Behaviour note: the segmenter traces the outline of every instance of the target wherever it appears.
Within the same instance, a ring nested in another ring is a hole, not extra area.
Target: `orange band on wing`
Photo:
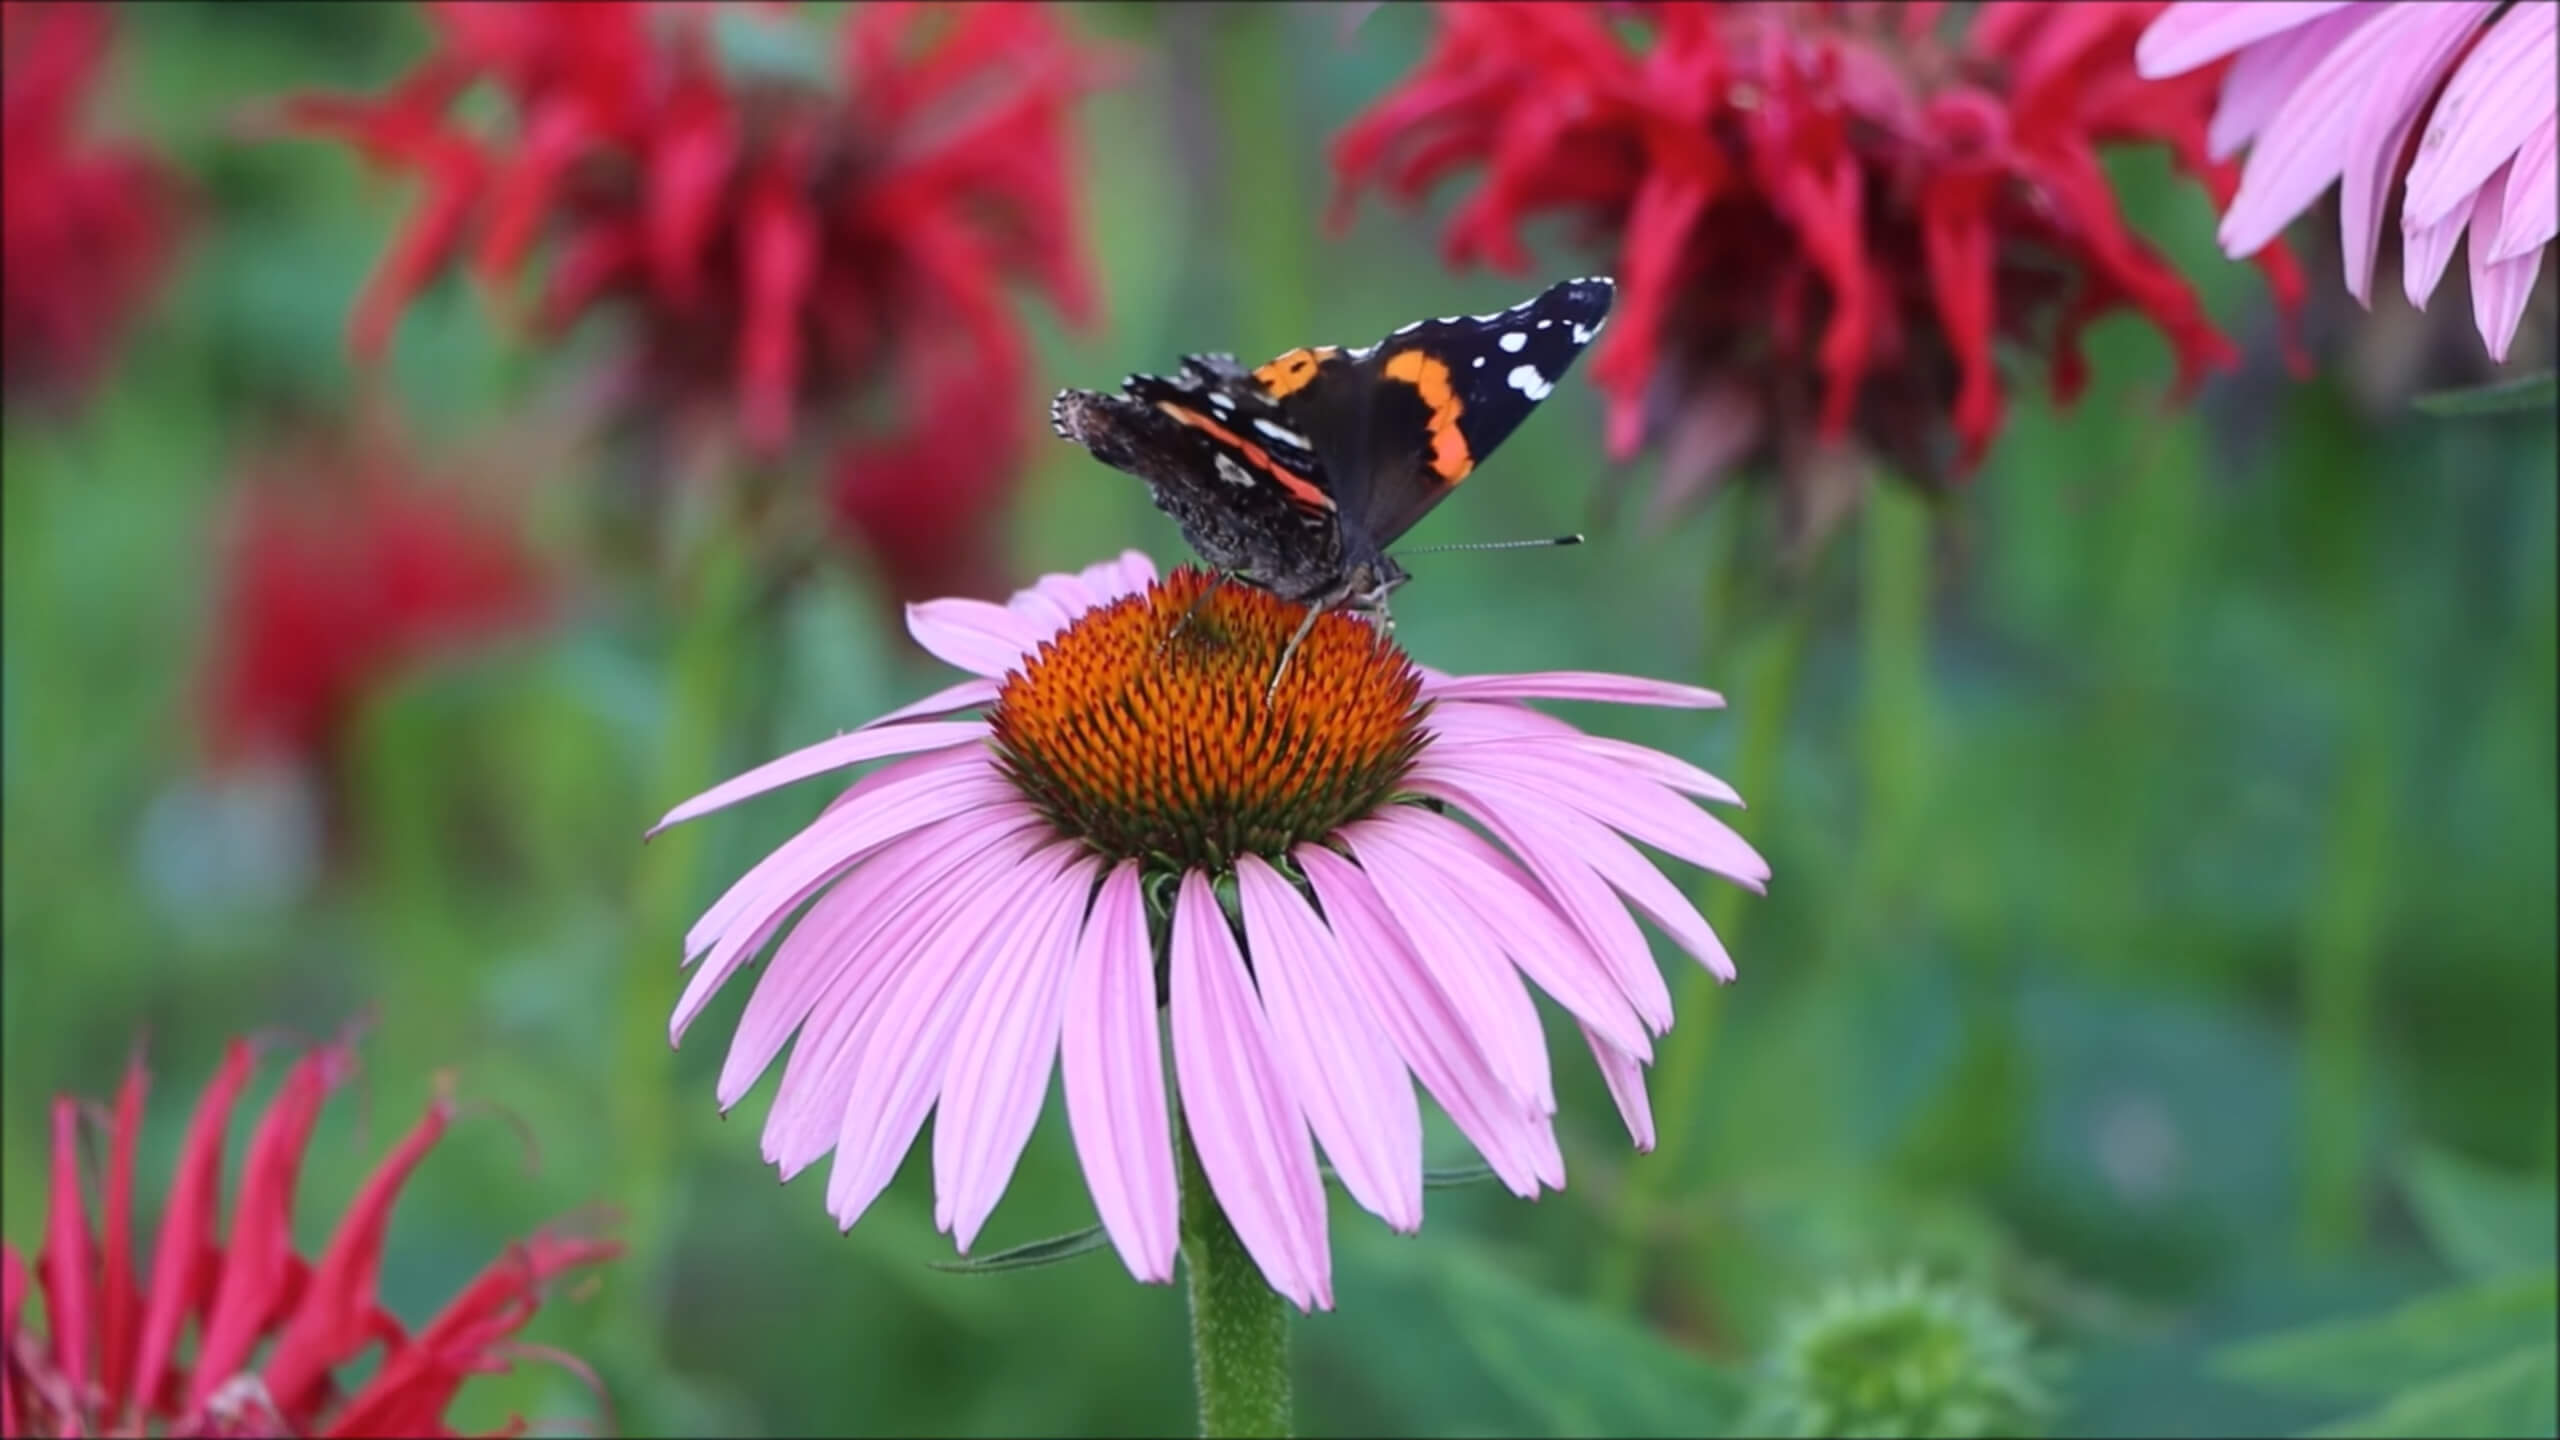
[[[1300,390],[1314,379],[1324,361],[1338,353],[1338,346],[1304,347],[1286,352],[1255,370],[1254,374],[1271,398],[1278,399]]]
[[[1449,371],[1444,364],[1418,349],[1398,353],[1385,362],[1383,376],[1414,385],[1428,410],[1427,433],[1431,446],[1430,469],[1453,486],[1469,475],[1475,462],[1457,422],[1465,406],[1454,390]]]
[[[1199,429],[1234,448],[1252,465],[1272,477],[1297,503],[1309,508],[1329,510],[1336,508],[1331,497],[1307,480],[1275,462],[1264,448],[1244,438],[1200,413],[1168,401],[1157,401],[1157,408],[1184,425]]]

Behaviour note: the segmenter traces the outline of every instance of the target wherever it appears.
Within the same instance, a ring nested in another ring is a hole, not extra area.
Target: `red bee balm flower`
[[[531,626],[545,614],[545,590],[533,558],[503,515],[476,507],[459,486],[430,483],[384,436],[373,435],[349,441],[315,440],[270,457],[233,492],[223,573],[213,610],[213,652],[205,692],[210,756],[218,764],[270,756],[329,759],[355,706],[371,688],[428,657]]]
[[[1995,339],[2046,355],[2056,399],[2068,403],[2086,380],[2079,336],[2093,318],[2128,306],[2161,330],[2176,352],[2182,392],[2232,355],[2183,278],[2124,223],[2098,161],[2102,146],[2157,141],[2220,200],[2237,178],[2206,155],[2214,74],[2146,84],[2133,72],[2133,44],[2160,3],[2015,3],[1967,6],[1955,20],[1938,4],[1444,5],[1437,43],[1417,73],[1338,137],[1334,153],[1344,201],[1373,180],[1408,200],[1470,161],[1487,167],[1482,185],[1451,217],[1447,257],[1526,270],[1519,223],[1540,211],[1568,211],[1618,247],[1619,304],[1592,371],[1610,398],[1609,449],[1623,458],[1651,438],[1670,442],[1665,498],[1693,495],[1736,462],[1775,457],[1801,480],[1802,435],[1858,440],[1916,482],[1933,486],[1972,468],[2001,428],[2005,386]],[[2301,288],[2288,255],[2273,249],[2262,260],[2288,311]]]
[[[174,183],[162,163],[138,147],[89,143],[80,133],[79,118],[110,47],[111,16],[103,6],[6,0],[0,6],[0,224],[0,379],[11,398],[37,392],[61,401],[81,394],[104,366],[125,320],[149,295],[165,268],[176,215]]]
[[[468,1284],[424,1328],[411,1332],[381,1308],[376,1291],[392,1208],[406,1179],[451,1123],[456,1106],[441,1095],[369,1178],[315,1262],[294,1253],[292,1207],[299,1168],[322,1103],[354,1063],[344,1045],[323,1046],[296,1063],[251,1140],[226,1242],[216,1238],[220,1175],[231,1111],[254,1068],[251,1046],[235,1041],[190,1123],[147,1273],[134,1255],[134,1169],[148,1075],[137,1061],[115,1100],[102,1204],[103,1234],[93,1230],[81,1182],[78,1141],[83,1102],[59,1097],[53,1107],[53,1192],[43,1246],[32,1273],[46,1305],[42,1330],[21,1327],[30,1271],[14,1248],[0,1244],[0,1435],[163,1434],[252,1436],[452,1435],[444,1413],[468,1375],[508,1367],[511,1337],[532,1318],[552,1277],[618,1254],[615,1242],[545,1232],[515,1246]],[[380,1361],[350,1395],[333,1375],[379,1344]],[[192,1317],[193,1345],[180,1345]]]
[[[947,392],[966,391],[974,418],[932,455],[893,440],[899,463],[864,485],[932,488],[947,450],[964,450],[1010,479],[1027,402],[1028,344],[1004,290],[1027,280],[1075,322],[1090,321],[1094,295],[1074,215],[1067,112],[1096,69],[1044,6],[864,4],[845,20],[833,55],[788,12],[685,4],[541,3],[519,5],[430,4],[440,48],[404,82],[382,98],[300,97],[285,112],[297,129],[346,137],[377,164],[424,175],[426,198],[354,313],[351,342],[360,357],[379,353],[410,297],[467,258],[484,283],[511,291],[540,243],[553,253],[532,321],[547,336],[598,310],[623,315],[633,336],[616,379],[624,413],[647,420],[725,415],[750,452],[775,458],[799,440],[844,441],[852,399],[869,390],[901,417],[939,416]],[[507,116],[494,134],[466,128],[449,112],[463,90],[485,80]],[[893,552],[911,537],[884,523],[863,538]]]

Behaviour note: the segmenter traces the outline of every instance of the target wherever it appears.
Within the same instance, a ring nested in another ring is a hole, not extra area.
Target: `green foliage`
[[[2422,412],[2441,417],[2508,414],[2551,411],[2560,400],[2560,372],[2544,372],[2461,390],[2445,391],[2419,397],[2415,403]]]
[[[2225,1352],[2220,1362],[2226,1373],[2251,1383],[2364,1403],[2364,1407],[2309,1432],[2318,1435],[2548,1435],[2560,1421],[2554,1396],[2560,1389],[2560,1275],[2552,1264],[2556,1196],[2551,1184],[2497,1174],[2444,1152],[2420,1151],[2409,1167],[2410,1198],[2432,1243],[2445,1258],[2473,1278],[2373,1316],[2335,1321],[2254,1340]]]
[[[1636,1156],[1569,1023],[1550,1015],[1569,1188],[1526,1205],[1492,1184],[1435,1111],[1427,1224],[1409,1238],[1335,1197],[1335,1312],[1294,1322],[1304,1434],[1709,1434],[1735,1432],[1797,1305],[1834,1281],[1914,1260],[1994,1294],[2072,1367],[2038,1379],[2056,1433],[2261,1433],[2326,1425],[2436,1433],[2549,1432],[2560,866],[2560,447],[2547,424],[2363,410],[2335,376],[2298,385],[2274,362],[2260,280],[2218,256],[2210,212],[2156,155],[2111,171],[2146,238],[2193,275],[2249,360],[2180,408],[2157,337],[2118,320],[2091,331],[2092,389],[2066,413],[2022,387],[1984,471],[1941,506],[1848,521],[1821,564],[1797,574],[1764,552],[1770,518],[1747,488],[1683,521],[1637,525],[1651,465],[1610,466],[1588,377],[1572,379],[1415,539],[1424,545],[1590,530],[1594,543],[1545,553],[1417,556],[1397,638],[1438,669],[1616,669],[1717,687],[1727,712],[1572,707],[1590,729],[1668,749],[1737,783],[1750,808],[1727,816],[1775,867],[1766,898],[1676,875],[1724,930],[1742,977],[1724,988],[1663,945],[1680,1013],[1653,1078],[1660,1151]],[[858,562],[833,565],[768,609],[721,590],[583,587],[539,641],[407,676],[352,732],[348,853],[297,871],[290,804],[210,788],[195,733],[221,499],[241,463],[299,416],[343,414],[360,391],[342,348],[347,307],[418,197],[329,145],[233,138],[241,108],[296,88],[373,88],[407,67],[426,29],[410,7],[125,5],[101,123],[169,147],[201,192],[177,283],[85,414],[0,428],[0,1230],[30,1254],[44,1232],[49,1094],[105,1094],[141,1035],[157,1072],[140,1158],[147,1195],[168,1178],[194,1094],[229,1034],[322,1034],[369,1013],[363,1105],[329,1117],[307,1167],[303,1227],[340,1205],[442,1073],[537,1138],[535,1170],[505,1124],[461,1123],[399,1208],[385,1259],[384,1306],[414,1327],[514,1236],[598,1200],[631,1216],[634,1252],[529,1333],[596,1366],[623,1434],[1177,1434],[1194,1425],[1180,1292],[1136,1285],[1106,1249],[1054,1096],[977,1256],[947,1275],[922,1152],[848,1235],[824,1214],[825,1164],[783,1186],[757,1154],[773,1077],[722,1119],[711,1094],[748,977],[668,1047],[674,933],[835,792],[812,781],[640,845],[639,831],[693,788],[940,687]],[[1323,138],[1416,58],[1433,21],[1420,7],[1384,6],[1345,41],[1325,8],[1078,7],[1070,22],[1133,47],[1127,82],[1088,106],[1078,179],[1107,319],[1089,336],[1035,322],[1029,428],[1046,393],[1201,351],[1368,339],[1413,316],[1489,310],[1535,279],[1445,269],[1431,221],[1364,205],[1340,237],[1322,230]],[[428,439],[467,438],[521,420],[561,376],[456,283],[427,294],[400,329],[387,391]],[[1038,435],[1011,530],[1021,574],[1180,545],[1135,484]],[[577,1382],[534,1366],[467,1386],[463,1430],[592,1414]],[[1590,268],[1569,232],[1531,227],[1543,277]],[[2027,1391],[1921,1389],[2016,1413]],[[599,479],[583,456],[545,484],[584,498]]]

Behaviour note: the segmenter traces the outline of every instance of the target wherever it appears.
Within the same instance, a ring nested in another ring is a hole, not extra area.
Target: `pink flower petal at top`
[[[2348,0],[2187,0],[2171,6],[2146,29],[2136,48],[2136,69],[2146,79],[2159,79],[2181,74],[2283,35],[2338,10],[2349,8]]]
[[[2459,201],[2475,193],[2517,153],[2530,135],[2560,112],[2560,60],[2554,57],[2555,28],[2560,26],[2560,3],[2520,3],[2495,20],[2439,96],[2408,173],[2403,201],[2405,226],[2431,224],[2445,217]]]
[[[2348,168],[2361,123],[2370,115],[2387,124],[2409,118],[2428,83],[2490,7],[2489,0],[2457,0],[2453,3],[2390,7],[2351,34],[2321,61],[2279,108],[2251,150],[2239,188],[2223,218],[2218,237],[2226,254],[2245,257],[2269,243]],[[2425,82],[2411,78],[2420,68],[2429,72]]]
[[[1713,709],[1722,699],[1697,687],[1585,672],[1466,677],[1424,672],[1374,628],[1340,612],[1318,616],[1275,689],[1273,670],[1303,611],[1266,593],[1182,570],[1164,581],[1136,554],[1043,580],[1001,605],[935,601],[914,608],[919,637],[988,686],[984,719],[943,718],[966,685],[730,781],[670,812],[670,824],[846,763],[880,763],[716,900],[685,940],[686,955],[707,955],[677,1007],[676,1034],[769,943],[774,957],[754,984],[717,1087],[732,1106],[789,1046],[762,1147],[786,1179],[833,1151],[825,1201],[841,1226],[866,1214],[937,1107],[932,1166],[936,1223],[968,1250],[999,1205],[1055,1071],[1096,1215],[1133,1277],[1168,1281],[1182,1237],[1176,1155],[1190,1145],[1218,1208],[1273,1289],[1304,1310],[1333,1304],[1332,1265],[1319,1146],[1354,1201],[1402,1232],[1423,1222],[1420,1087],[1517,1195],[1565,1183],[1539,993],[1575,1018],[1637,1147],[1655,1138],[1641,1076],[1672,1003],[1637,915],[1726,978],[1732,965],[1697,910],[1630,837],[1758,888],[1767,864],[1698,802],[1733,803],[1731,787],[1687,762],[1526,708],[1532,698]],[[1171,636],[1193,607],[1203,644]]]
[[[2560,232],[2553,154],[2560,115],[2560,6],[2550,0],[2301,7],[2180,1],[2152,22],[2139,47],[2145,74],[2168,75],[2232,55],[2209,142],[2217,157],[2249,143],[2242,180],[2223,217],[2219,238],[2235,257],[2266,245],[2338,178],[2344,280],[2358,302],[2368,302],[2382,225],[2399,187],[2403,292],[2423,310],[2465,233],[2469,233],[2475,322],[2493,359],[2505,359],[2538,276],[2543,250]]]

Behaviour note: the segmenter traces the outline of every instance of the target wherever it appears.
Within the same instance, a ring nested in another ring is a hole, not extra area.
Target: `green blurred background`
[[[1663,1152],[1636,1158],[1588,1067],[1560,1066],[1570,1188],[1529,1206],[1486,1186],[1437,1192],[1413,1240],[1336,1201],[1338,1309],[1298,1327],[1302,1426],[1311,1433],[1714,1433],[1735,1427],[1784,1316],[1837,1282],[1913,1262],[2012,1309],[2054,1358],[2060,1427],[2078,1433],[2299,1428],[2388,1397],[2262,1383],[2227,1347],[2296,1324],[2408,1315],[2408,1301],[2547,1269],[2555,1143],[2555,454],[2548,418],[2444,420],[2362,401],[2342,375],[2357,324],[2323,328],[2324,377],[2297,385],[2274,368],[2264,288],[2214,252],[2204,200],[2145,156],[2116,167],[2128,210],[2187,267],[2252,361],[2184,412],[2165,406],[2166,349],[2123,320],[2094,336],[2097,386],[2067,415],[2020,391],[2010,431],[1974,484],[1937,512],[1883,492],[1806,566],[1781,566],[1756,492],[1664,528],[1604,515],[1600,495],[1650,480],[1604,464],[1588,385],[1568,383],[1418,542],[1596,531],[1578,551],[1415,559],[1398,636],[1442,668],[1602,668],[1697,680],[1728,692],[1727,712],[1578,716],[1735,778],[1776,878],[1765,901],[1715,900],[1743,977],[1722,994],[1691,985],[1654,1081]],[[855,562],[829,568],[745,634],[707,633],[678,589],[594,589],[544,637],[420,674],[366,709],[355,746],[357,867],[307,884],[275,820],[206,809],[191,718],[224,485],[281,416],[348,405],[343,316],[410,200],[332,146],[229,139],[241,106],[291,88],[379,88],[420,53],[424,26],[402,8],[128,6],[104,123],[162,144],[200,185],[203,216],[175,280],[82,417],[6,427],[5,708],[4,1230],[30,1254],[42,1232],[48,1094],[107,1094],[138,1035],[157,1073],[143,1172],[156,1196],[195,1092],[234,1033],[323,1033],[370,1013],[363,1086],[323,1121],[299,1216],[311,1239],[447,1069],[538,1137],[538,1166],[497,1119],[465,1122],[419,1176],[395,1222],[386,1299],[415,1323],[512,1236],[593,1200],[620,1205],[636,1252],[532,1332],[595,1363],[625,1433],[1182,1433],[1193,1425],[1180,1292],[1134,1285],[1108,1253],[1002,1277],[945,1275],[921,1161],[842,1238],[813,1175],[779,1190],[756,1152],[770,1082],[723,1122],[710,1084],[746,986],[732,986],[679,1053],[664,1044],[681,925],[833,792],[807,785],[641,847],[643,825],[702,784],[945,683],[880,627],[883,598]],[[1206,350],[1365,341],[1413,316],[1490,309],[1595,263],[1554,243],[1536,281],[1442,272],[1435,217],[1367,205],[1347,236],[1325,236],[1323,139],[1421,54],[1428,17],[1390,6],[1347,41],[1323,8],[1093,6],[1074,21],[1134,48],[1126,81],[1085,108],[1086,214],[1109,312],[1097,334],[1071,338],[1037,315],[1043,394]],[[545,373],[451,284],[414,308],[396,346],[396,392],[418,433],[466,436],[504,422]],[[1134,482],[1043,436],[1012,528],[1021,575],[1181,543]],[[985,1247],[1081,1227],[1092,1217],[1054,1097]],[[540,1365],[470,1391],[464,1421],[588,1415],[582,1387]],[[2545,1398],[2497,1423],[2549,1430],[2548,1357],[2522,1371]],[[1463,1157],[1435,1117],[1435,1164]]]

